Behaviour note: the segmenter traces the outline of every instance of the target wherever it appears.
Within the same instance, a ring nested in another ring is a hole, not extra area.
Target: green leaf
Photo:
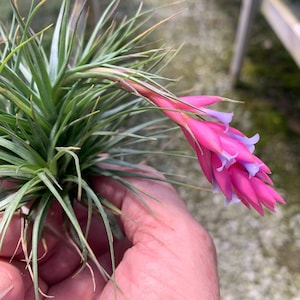
[[[39,243],[41,240],[43,232],[45,225],[46,218],[53,200],[53,195],[45,193],[42,197],[37,208],[35,210],[33,221],[33,225],[31,237],[31,247],[28,247],[29,249],[32,248],[32,255],[31,259],[28,263],[29,268],[30,266],[30,261],[32,262],[32,272],[34,288],[35,298],[39,300],[39,280],[38,263],[40,258],[38,256]]]

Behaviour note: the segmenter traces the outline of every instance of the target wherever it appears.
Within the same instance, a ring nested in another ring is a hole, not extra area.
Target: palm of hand
[[[81,271],[77,272],[81,264],[80,256],[74,247],[56,232],[61,232],[61,219],[57,209],[53,208],[48,220],[49,228],[54,229],[46,232],[45,237],[47,247],[46,254],[40,261],[39,267],[41,280],[40,285],[42,292],[57,299],[71,300],[94,299],[103,300],[114,299],[117,292],[117,299],[149,299],[153,300],[160,299],[219,299],[217,276],[214,247],[207,233],[191,216],[175,191],[169,184],[138,179],[130,179],[133,185],[161,201],[157,201],[143,194],[143,199],[151,209],[147,208],[130,193],[117,183],[108,178],[95,179],[94,185],[96,190],[108,199],[113,201],[122,211],[121,222],[126,237],[115,242],[115,255],[117,266],[114,275],[118,285],[118,290],[111,280],[107,282],[92,262],[85,266]],[[12,263],[8,263],[5,258],[11,257],[15,250],[20,234],[20,219],[16,216],[4,245],[1,252],[0,277],[1,283],[1,270],[8,270],[14,286],[3,299],[34,299],[31,279],[22,262],[22,249],[19,248]],[[91,246],[100,264],[111,273],[110,253],[104,227],[98,219],[94,218],[88,239]],[[86,220],[85,210],[81,207],[78,211],[78,218],[84,228]],[[42,244],[40,250],[41,256],[46,251]]]

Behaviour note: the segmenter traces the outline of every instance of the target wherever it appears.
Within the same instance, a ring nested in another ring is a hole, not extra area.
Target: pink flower
[[[273,212],[275,211],[276,202],[285,203],[282,197],[271,187],[272,181],[268,175],[272,172],[260,159],[253,154],[254,148],[254,144],[258,142],[259,138],[258,133],[251,138],[246,137],[243,133],[225,123],[214,122],[197,119],[187,116],[185,125],[181,127],[187,139],[196,152],[201,167],[207,179],[213,186],[215,191],[220,191],[226,196],[226,203],[241,201],[248,208],[252,207],[262,215],[264,215],[263,206]]]
[[[119,81],[119,84],[129,91],[144,97],[162,109],[165,114],[173,121],[179,125],[183,131],[187,140],[196,152],[199,163],[207,179],[213,186],[214,191],[220,191],[226,196],[226,204],[240,201],[248,208],[252,207],[262,215],[264,214],[263,206],[274,213],[277,202],[286,203],[283,199],[272,187],[272,181],[268,175],[271,171],[266,164],[253,154],[255,146],[259,139],[259,135],[257,134],[249,138],[240,131],[228,125],[230,124],[234,113],[229,113],[221,112],[209,109],[205,107],[224,100],[220,97],[216,96],[189,96],[178,98],[174,98],[150,84],[131,80],[123,76],[123,80]]]

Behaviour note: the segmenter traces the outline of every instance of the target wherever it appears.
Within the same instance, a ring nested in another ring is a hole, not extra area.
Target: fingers
[[[41,276],[50,284],[68,276],[80,264],[81,258],[74,248],[68,244],[68,241],[63,231],[61,211],[55,204],[48,214],[47,219],[42,238],[39,242],[38,247],[39,271]],[[26,231],[27,241],[24,240],[24,222],[21,215],[16,213],[13,217],[4,238],[0,253],[1,258],[13,259],[14,264],[18,264],[21,269],[22,265],[17,262],[23,261],[28,254],[29,256],[31,247],[30,240],[32,227],[28,226]],[[68,255],[68,261],[64,258]],[[60,269],[56,267],[58,265]]]
[[[48,254],[40,261],[40,268],[39,268],[41,277],[50,285],[56,284],[58,282],[63,280],[69,276],[73,275],[80,267],[83,259],[80,253],[80,249],[76,248],[75,244],[71,240],[71,235],[66,234],[61,230],[55,236],[55,232],[51,233],[47,232],[46,239],[56,239],[56,246],[50,250]],[[92,216],[91,222],[88,221],[88,213],[86,208],[80,205],[76,205],[74,209],[75,209],[77,217],[83,231],[86,232],[87,223],[89,223],[89,228],[87,236],[87,240],[91,248],[96,256],[102,255],[107,252],[109,247],[108,244],[107,234],[102,222],[96,216]]]
[[[39,266],[39,273],[42,278],[50,285],[56,284],[58,282],[72,275],[79,267],[81,263],[81,259],[80,255],[73,246],[65,242],[61,243],[58,243],[56,248],[49,252],[45,258],[40,261]]]
[[[48,295],[53,297],[58,300],[62,299],[63,300],[83,300],[96,299],[102,292],[107,282],[104,278],[99,271],[91,261],[88,261],[88,265],[84,269],[79,272],[72,275],[52,286],[48,291]],[[116,241],[115,254],[115,262],[117,266],[122,258],[124,253],[128,248],[131,245],[126,238]],[[112,274],[111,257],[109,252],[97,257],[102,268],[106,270],[110,274]],[[70,298],[66,297],[68,294]]]
[[[40,275],[48,284],[52,285],[74,273],[79,267],[82,261],[80,253],[71,240],[71,235],[67,233],[62,216],[62,209],[56,202],[51,208],[47,216],[47,220],[42,237],[39,243],[38,247],[39,269]],[[0,251],[0,257],[7,258],[13,258],[17,260],[21,260],[25,257],[24,252],[26,249],[26,242],[21,237],[24,225],[21,216],[15,213],[5,235],[2,247]],[[89,231],[87,238],[89,245],[96,255],[103,255],[108,249],[107,235],[103,223],[94,215],[89,225]],[[75,209],[78,220],[84,232],[85,232],[88,222],[87,209],[81,205],[76,205]],[[28,238],[28,247],[30,247],[31,228],[28,228],[27,236]]]
[[[48,292],[48,295],[52,297],[56,300],[79,300],[86,299],[84,300],[96,299],[97,295],[100,295],[102,290],[106,283],[103,277],[97,268],[91,263],[78,273],[73,276],[71,276],[51,287]]]
[[[19,214],[15,214],[12,219],[4,237],[3,243],[1,248],[0,251],[0,256],[3,257],[11,257],[13,254],[18,255],[22,253],[22,250],[20,242],[21,238],[21,219]],[[1,221],[1,216],[0,219]]]
[[[0,256],[3,257],[9,257],[9,258],[13,256],[19,259],[24,259],[23,247],[27,248],[26,246],[30,240],[32,228],[32,222],[25,226],[25,218],[18,213],[15,213],[12,218],[10,222],[7,230],[4,237],[2,246],[0,250]],[[41,257],[45,255],[45,246],[48,251],[56,246],[56,239],[52,238],[54,234],[48,234],[52,231],[62,231],[62,216],[61,209],[58,205],[54,204],[47,216],[47,225],[45,226],[52,230],[45,230],[46,238],[47,241],[45,245],[43,242],[39,243],[38,256]],[[25,234],[28,240],[24,240]],[[0,221],[2,217],[2,214],[0,214]],[[1,234],[5,234],[2,231]]]

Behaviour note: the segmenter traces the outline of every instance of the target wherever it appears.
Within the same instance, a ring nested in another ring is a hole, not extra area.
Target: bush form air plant
[[[258,135],[249,138],[229,124],[234,114],[217,111],[206,107],[227,99],[217,96],[197,95],[178,97],[160,84],[166,80],[158,74],[173,52],[165,47],[150,50],[144,47],[145,39],[168,18],[143,30],[153,11],[144,11],[141,6],[132,17],[119,20],[117,16],[117,1],[112,1],[103,12],[98,22],[90,33],[86,29],[87,13],[78,1],[63,0],[55,25],[33,31],[31,24],[45,1],[32,4],[25,19],[20,13],[16,2],[11,0],[12,18],[8,25],[0,25],[0,172],[2,187],[0,206],[2,214],[0,225],[0,245],[2,244],[12,218],[17,213],[22,214],[23,226],[21,241],[27,263],[35,288],[35,297],[39,300],[38,275],[38,246],[43,237],[47,215],[52,205],[60,205],[66,234],[78,248],[84,265],[88,258],[96,262],[95,256],[87,241],[89,226],[84,230],[80,227],[74,206],[83,204],[87,209],[89,220],[94,215],[98,215],[104,223],[109,243],[113,271],[115,267],[113,245],[115,234],[113,228],[114,216],[122,213],[113,204],[94,192],[91,180],[96,176],[112,176],[134,193],[136,189],[125,180],[129,176],[142,176],[154,179],[140,171],[144,166],[133,164],[127,157],[147,154],[147,147],[135,147],[140,143],[154,140],[166,135],[170,129],[165,129],[165,119],[170,119],[181,129],[187,141],[195,151],[204,174],[215,190],[224,193],[227,203],[240,202],[264,215],[264,207],[273,212],[277,202],[285,203],[282,197],[273,189],[268,167],[253,153],[255,144],[259,139]],[[139,122],[128,122],[132,118],[149,112],[153,118],[146,120],[139,116]],[[99,271],[110,280],[114,280],[113,275],[109,274],[98,264]]]

